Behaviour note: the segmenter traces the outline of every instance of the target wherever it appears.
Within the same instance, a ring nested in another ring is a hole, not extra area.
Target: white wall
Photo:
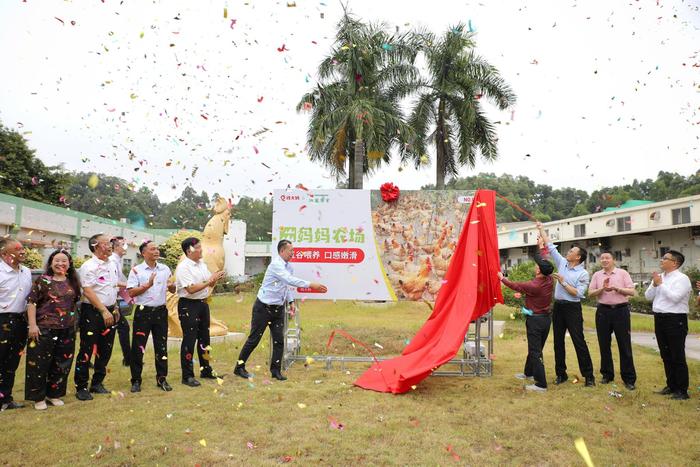
[[[224,237],[225,265],[226,274],[236,278],[240,278],[245,275],[245,249],[246,225],[244,221],[238,220],[231,220],[228,234]]]

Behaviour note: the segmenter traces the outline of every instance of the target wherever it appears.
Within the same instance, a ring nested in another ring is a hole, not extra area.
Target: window
[[[592,264],[595,264],[597,261],[597,257],[594,255],[592,254],[588,256],[588,262]]]
[[[617,218],[617,231],[620,232],[630,231],[631,229],[631,217],[629,216],[624,216],[626,217],[621,217]]]
[[[622,252],[620,251],[614,251],[614,259],[617,261],[622,261]]]
[[[577,237],[584,237],[586,234],[586,225],[584,224],[576,224],[578,225],[574,225],[574,236]]]
[[[132,268],[132,259],[126,258],[124,258],[123,261],[123,270],[130,271]]]
[[[672,221],[673,225],[676,225],[690,223],[690,210],[689,206],[684,208],[674,209],[672,211]]]
[[[528,242],[528,233],[523,233],[523,241],[526,245]]]
[[[671,248],[670,247],[666,247],[662,246],[659,251],[659,258],[663,257]]]

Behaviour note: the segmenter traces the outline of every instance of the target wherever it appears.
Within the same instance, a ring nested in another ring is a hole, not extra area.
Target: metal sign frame
[[[493,372],[493,363],[492,359],[494,343],[494,335],[493,314],[492,310],[479,318],[471,322],[463,341],[461,358],[455,358],[443,364],[443,369],[432,372],[433,376],[477,376],[481,377],[492,376]],[[291,318],[285,304],[284,347],[282,362],[282,370],[288,370],[294,362],[299,361],[305,362],[308,356],[301,354],[301,344],[302,340],[301,331],[300,309],[297,303],[295,315]],[[327,370],[333,369],[333,363],[338,363],[341,371],[346,371],[346,364],[357,363],[372,364],[375,360],[371,357],[349,356],[313,355],[314,361],[324,363]],[[270,338],[270,350],[268,362],[272,359],[272,338]],[[377,357],[378,361],[388,360],[395,357]],[[486,332],[482,332],[482,324],[486,324]]]

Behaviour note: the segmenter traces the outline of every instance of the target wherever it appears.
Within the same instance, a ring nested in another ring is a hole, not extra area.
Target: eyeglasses
[[[665,257],[665,256],[660,259],[664,260],[673,261],[675,260],[671,257]]]

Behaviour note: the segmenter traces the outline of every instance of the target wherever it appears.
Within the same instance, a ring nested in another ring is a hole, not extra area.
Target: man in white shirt
[[[32,289],[31,270],[21,264],[25,258],[25,251],[21,243],[11,238],[0,238],[0,411],[20,408],[24,405],[13,400],[12,393],[16,371],[20,362],[21,354],[27,340],[28,325],[25,314],[27,297]]]
[[[216,379],[216,375],[209,363],[210,337],[209,331],[210,321],[210,312],[207,300],[213,287],[224,275],[224,270],[211,274],[206,265],[202,260],[202,245],[199,239],[192,237],[188,237],[181,244],[182,249],[186,256],[176,268],[176,278],[177,292],[179,296],[178,305],[178,315],[183,333],[180,356],[182,372],[182,383],[191,387],[200,386],[200,382],[194,378],[193,363],[193,357],[196,347],[200,368],[200,378]]]
[[[273,259],[267,269],[252,310],[251,331],[241,351],[233,373],[245,379],[252,377],[245,368],[245,364],[252,352],[258,344],[267,327],[269,326],[273,342],[273,349],[270,370],[273,378],[283,381],[287,379],[281,372],[281,364],[284,348],[284,320],[285,304],[293,302],[295,296],[290,290],[290,286],[309,288],[322,293],[328,292],[326,286],[319,283],[313,283],[293,276],[293,269],[289,263],[294,253],[293,245],[289,240],[283,239],[277,245],[278,256]]]
[[[80,331],[80,346],[76,361],[74,380],[76,387],[76,397],[82,401],[92,400],[91,393],[110,394],[103,384],[112,351],[115,333],[114,325],[120,318],[116,305],[118,280],[118,273],[115,265],[109,259],[111,248],[110,238],[103,234],[96,234],[89,239],[88,246],[93,255],[78,270],[83,290],[83,297],[80,309],[79,327]],[[94,354],[95,359],[93,378],[88,392],[89,372],[89,363]]]
[[[148,240],[139,247],[140,254],[144,257],[144,261],[132,269],[129,274],[127,284],[129,295],[135,298],[136,304],[133,323],[133,334],[131,354],[131,392],[140,392],[142,379],[143,358],[149,335],[153,333],[153,342],[155,353],[156,381],[158,387],[164,391],[171,391],[172,387],[167,382],[168,365],[167,356],[168,314],[166,306],[166,292],[175,293],[175,283],[168,283],[171,276],[171,271],[167,266],[157,262],[160,255],[158,247],[154,242]]]
[[[123,257],[126,253],[126,243],[124,237],[118,236],[110,240],[112,247],[112,253],[108,260],[114,263],[118,273],[118,287],[117,308],[120,313],[120,318],[115,326],[123,357],[122,364],[127,367],[130,366],[130,328],[129,323],[126,318],[131,312],[131,304],[133,302],[125,291],[127,279],[123,272]]]
[[[692,288],[689,278],[679,270],[685,259],[683,254],[674,250],[670,250],[663,255],[660,263],[662,274],[655,272],[652,277],[652,282],[644,294],[646,298],[653,301],[652,308],[654,315],[655,332],[660,354],[664,364],[666,379],[666,386],[658,393],[664,395],[670,395],[673,400],[689,400],[688,390],[689,382],[688,368],[685,353],[685,342],[688,331],[688,321],[689,301]]]

